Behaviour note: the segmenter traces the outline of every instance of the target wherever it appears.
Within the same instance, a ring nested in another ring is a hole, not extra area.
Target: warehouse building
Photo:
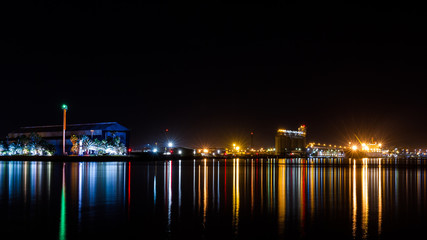
[[[66,129],[66,142],[65,151],[69,153],[71,149],[72,145],[70,138],[73,135],[82,136],[80,135],[85,135],[93,139],[98,139],[100,140],[115,136],[120,138],[121,143],[125,143],[126,149],[129,149],[129,140],[130,130],[122,125],[116,122],[102,122],[100,123],[72,124],[67,124]],[[44,139],[49,143],[55,146],[57,155],[62,153],[62,147],[63,125],[49,125],[47,126],[36,126],[22,127],[8,134],[8,140],[13,141],[21,136],[28,136],[32,133],[36,133]]]

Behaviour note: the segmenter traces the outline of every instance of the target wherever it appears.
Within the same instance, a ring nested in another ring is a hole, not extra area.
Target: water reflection
[[[65,163],[63,164],[62,181],[61,200],[60,220],[59,233],[59,240],[65,240],[66,238],[66,190],[65,171]]]
[[[58,239],[66,239],[69,232],[69,222],[73,224],[71,231],[83,231],[87,223],[95,221],[100,214],[108,220],[108,215],[130,206],[130,164],[122,163],[62,163],[40,162],[15,161],[13,162],[0,162],[0,207],[9,209],[9,217],[19,216],[23,215],[22,208],[28,215],[23,217],[33,224],[42,224],[38,218],[44,218],[48,219],[57,218],[58,225],[54,228]],[[56,213],[51,209],[55,209],[57,205],[60,212]],[[43,228],[50,228],[47,221]],[[45,209],[41,213],[39,208]]]
[[[378,186],[377,184],[378,192],[378,229],[378,235],[381,235],[382,216],[382,173],[381,164],[379,164],[378,169]]]
[[[371,159],[361,159],[362,166],[354,161],[350,166],[317,165],[306,159],[237,159],[224,159],[185,160],[157,162],[83,162],[61,163],[39,162],[0,162],[0,215],[2,219],[21,214],[24,207],[27,221],[38,222],[41,217],[58,219],[50,223],[55,231],[56,239],[66,239],[70,236],[81,236],[89,232],[130,230],[135,232],[144,231],[169,234],[178,234],[186,229],[185,233],[202,234],[219,228],[219,236],[240,237],[262,232],[274,236],[310,237],[317,231],[332,231],[346,238],[360,239],[375,238],[388,234],[401,225],[416,222],[422,226],[424,222],[419,218],[427,213],[426,201],[427,191],[426,168],[402,168],[384,165],[378,160],[374,166]],[[38,215],[33,212],[42,212],[46,215]],[[104,226],[115,226],[109,230]]]
[[[356,238],[357,222],[357,192],[356,173],[356,167],[355,163],[354,163],[352,171],[351,171],[352,185],[350,183],[349,188],[352,188],[352,211],[352,234],[353,238]]]
[[[233,186],[232,184],[233,192],[233,204],[232,202],[233,210],[233,220],[232,225],[234,230],[234,234],[237,235],[238,234],[239,220],[240,199],[240,192],[239,188],[240,184],[239,177],[239,159],[233,159]]]
[[[232,203],[231,201],[232,213],[231,225],[235,235],[239,235],[240,230],[239,226],[242,211],[245,215],[256,216],[271,215],[277,217],[277,232],[278,236],[297,231],[301,238],[324,216],[337,216],[331,222],[337,221],[341,223],[340,227],[348,227],[349,234],[355,239],[381,236],[383,229],[383,216],[384,207],[388,210],[387,214],[399,214],[391,209],[403,209],[399,202],[399,196],[406,196],[406,205],[415,200],[417,209],[425,209],[424,202],[426,195],[426,170],[422,168],[412,168],[408,169],[382,166],[381,161],[375,166],[365,160],[365,164],[361,165],[339,166],[322,166],[306,164],[296,165],[288,165],[286,159],[233,159],[231,172],[227,173],[229,160],[204,160],[200,162],[194,161],[192,174],[193,178],[193,185],[202,187],[193,188],[193,194],[202,195],[203,202],[193,200],[193,207],[197,209],[203,207],[203,225],[210,214],[216,213],[205,209],[209,208],[206,194],[211,193],[212,211],[215,206],[223,206],[226,210],[228,206],[226,197],[227,189],[231,189]],[[221,191],[214,186],[221,184],[225,187]],[[216,162],[222,164],[222,168],[214,168]],[[414,181],[410,180],[412,175],[416,176]],[[417,195],[410,195],[415,189]],[[210,192],[206,187],[211,186]],[[220,178],[221,173],[224,177]]]

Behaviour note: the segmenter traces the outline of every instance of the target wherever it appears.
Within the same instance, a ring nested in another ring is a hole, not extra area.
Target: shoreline
[[[220,157],[190,156],[162,155],[143,154],[145,155],[108,156],[0,156],[0,161],[28,161],[51,162],[139,162],[162,161],[175,161],[182,160],[187,161],[192,160],[215,159],[219,160],[222,159],[238,159],[245,160],[252,159],[257,160],[257,164],[265,164],[267,159],[271,163],[277,164],[296,165],[321,166],[348,166],[355,165],[388,166],[398,166],[427,167],[427,159],[423,158],[409,158],[405,159],[387,158],[341,158],[335,157],[313,158],[288,158],[273,156],[218,156]]]

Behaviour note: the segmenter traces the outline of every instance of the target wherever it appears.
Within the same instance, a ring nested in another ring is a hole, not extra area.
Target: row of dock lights
[[[337,148],[342,148],[346,149],[345,145],[344,147],[340,145],[340,146],[329,144],[330,145],[318,143],[317,144],[315,143],[311,143],[309,144],[312,149],[314,146],[321,146],[325,147],[327,146]]]
[[[380,151],[382,144],[380,143],[374,143],[370,144],[362,143],[360,145],[360,149],[363,151],[373,152]],[[309,144],[312,148],[315,146],[321,146],[325,147],[327,146],[336,148],[340,148],[347,149],[346,145],[345,147],[341,146],[334,145],[328,144],[330,145],[318,143],[311,143]],[[350,147],[349,148],[354,151],[358,150],[359,149],[358,145],[354,144],[353,145],[350,141],[349,143]]]

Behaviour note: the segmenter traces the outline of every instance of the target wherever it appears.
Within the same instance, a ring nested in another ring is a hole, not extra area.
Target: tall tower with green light
[[[63,155],[66,155],[65,148],[65,143],[66,143],[65,139],[66,123],[66,113],[68,109],[68,106],[65,104],[62,105],[63,113]]]

